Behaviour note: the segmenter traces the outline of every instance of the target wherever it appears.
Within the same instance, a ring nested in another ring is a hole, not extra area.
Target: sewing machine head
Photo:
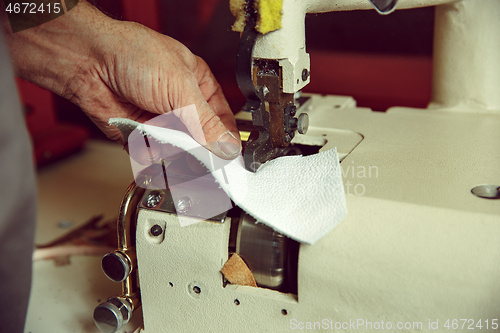
[[[252,0],[244,2],[240,1],[231,1],[231,9],[237,20],[233,26],[234,30],[242,32],[238,53],[236,73],[238,84],[247,101],[242,110],[252,112],[253,129],[245,146],[244,155],[245,168],[254,172],[265,162],[273,158],[283,155],[296,133],[304,134],[308,131],[309,121],[307,113],[300,113],[296,118],[297,110],[301,105],[297,99],[300,95],[300,91],[310,82],[310,59],[305,47],[304,28],[304,20],[307,13],[336,10],[343,4],[331,0],[329,8],[326,1],[303,1],[299,2],[289,1],[261,2]],[[392,12],[398,0],[369,0],[382,15]],[[370,2],[366,1],[359,8],[365,8]]]

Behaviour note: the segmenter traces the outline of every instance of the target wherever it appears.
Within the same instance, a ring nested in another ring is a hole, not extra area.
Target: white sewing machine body
[[[439,5],[436,10],[433,101],[427,110],[393,107],[384,113],[358,107],[351,97],[312,95],[297,111],[309,113],[310,122],[308,134],[296,136],[291,143],[323,147],[319,151],[337,147],[341,161],[349,215],[333,231],[313,245],[300,245],[296,272],[297,286],[295,293],[284,293],[276,290],[226,284],[220,271],[228,258],[231,234],[231,216],[219,221],[205,221],[181,227],[175,214],[139,206],[137,216],[136,253],[144,326],[141,332],[283,332],[292,329],[335,329],[369,331],[377,327],[399,329],[399,322],[407,332],[430,330],[437,320],[441,331],[448,320],[450,331],[453,320],[468,319],[473,320],[475,326],[479,320],[487,331],[496,330],[500,311],[498,284],[500,277],[500,200],[478,197],[470,191],[479,185],[497,185],[484,188],[487,194],[499,198],[500,177],[500,2],[493,0],[472,0]],[[400,1],[401,6],[442,4],[451,1]],[[150,235],[153,224],[162,226],[161,236]],[[250,113],[239,113],[237,119],[251,122]]]
[[[489,114],[450,113],[446,111],[394,108],[385,113],[355,108],[352,98],[312,96],[309,113],[311,118],[310,130],[303,140],[318,143],[327,141],[324,150],[337,145],[340,153],[349,154],[342,160],[349,214],[337,228],[314,245],[301,245],[298,266],[298,295],[291,295],[268,289],[229,285],[224,286],[220,270],[228,258],[228,246],[231,223],[229,217],[224,223],[203,222],[180,228],[176,215],[142,209],[139,214],[137,230],[137,251],[145,332],[284,332],[301,323],[330,321],[343,323],[360,319],[374,322],[421,322],[425,331],[429,319],[444,324],[447,319],[497,319],[500,305],[495,293],[500,275],[497,263],[500,232],[499,201],[479,198],[470,193],[475,185],[500,182],[500,149],[500,116]],[[166,224],[164,240],[160,245],[150,240],[149,230],[154,223]],[[191,289],[198,285],[202,292],[196,295]],[[359,142],[355,133],[362,133],[363,139]]]

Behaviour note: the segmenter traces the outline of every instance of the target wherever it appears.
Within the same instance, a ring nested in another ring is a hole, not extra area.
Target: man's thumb
[[[194,104],[174,110],[174,114],[179,117],[195,140],[202,145],[218,156],[225,159],[233,159],[237,157],[241,151],[241,142],[236,135],[224,126],[219,116],[218,117],[205,101],[198,104],[198,106]]]

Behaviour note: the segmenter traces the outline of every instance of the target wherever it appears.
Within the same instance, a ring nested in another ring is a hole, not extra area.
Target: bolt
[[[264,97],[270,92],[268,88],[269,87],[264,86],[262,89],[262,94]]]
[[[177,203],[176,208],[178,214],[184,214],[188,212],[192,205],[191,199],[188,197],[183,197],[179,199]]]
[[[161,226],[157,224],[153,226],[152,226],[150,230],[151,235],[152,235],[156,237],[162,234],[163,232],[163,230]]]
[[[162,195],[160,194],[149,194],[146,204],[148,208],[153,208],[159,205],[162,200]]]
[[[307,80],[309,76],[309,71],[307,69],[303,69],[302,74],[302,81],[305,81],[303,82],[307,81]]]
[[[201,291],[200,287],[196,286],[195,287],[194,285],[193,290],[196,294],[200,294],[201,292]]]

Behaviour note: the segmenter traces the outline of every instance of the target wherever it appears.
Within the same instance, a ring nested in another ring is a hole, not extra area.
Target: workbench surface
[[[117,144],[101,141],[89,141],[83,151],[57,163],[44,168],[38,171],[38,209],[37,228],[35,240],[37,244],[42,244],[50,241],[81,225],[94,216],[104,214],[105,220],[117,217],[122,197],[127,187],[133,179],[129,158],[125,151]],[[112,296],[119,296],[122,285],[109,281],[101,271],[100,256],[72,256],[68,265],[58,266],[51,260],[35,261],[33,265],[33,281],[25,333],[96,333],[100,332],[94,324],[92,316],[94,308],[101,302]],[[133,313],[131,322],[122,328],[119,333],[132,332],[141,324],[142,316],[140,309]]]

